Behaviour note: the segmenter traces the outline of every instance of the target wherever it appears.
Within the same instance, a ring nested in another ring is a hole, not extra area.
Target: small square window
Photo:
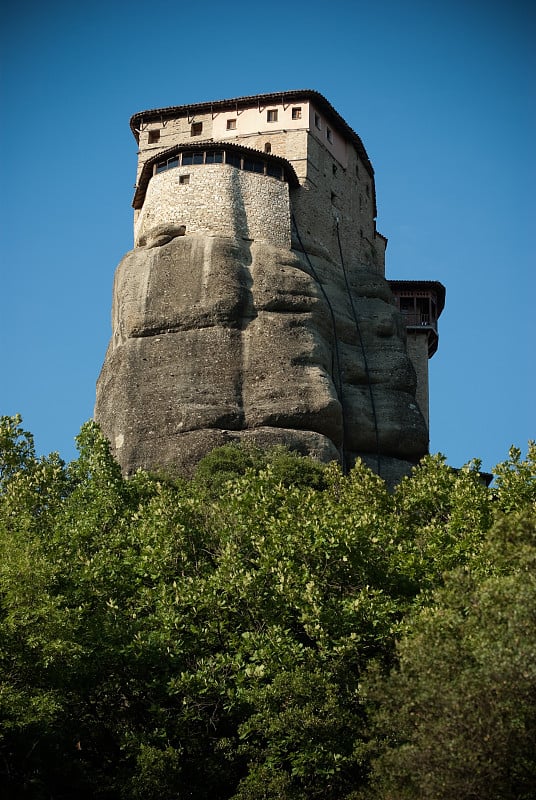
[[[196,136],[201,135],[203,128],[203,123],[201,122],[194,122],[191,126],[191,136]]]
[[[190,175],[188,174],[184,174],[179,176],[179,182],[181,185],[185,185],[189,184],[190,180]]]
[[[228,119],[226,124],[227,130],[236,130],[236,119]]]
[[[328,126],[326,129],[326,136],[329,142],[332,143],[333,141],[333,137],[331,129]]]
[[[321,130],[321,119],[319,114],[315,112],[314,116],[315,126],[317,129]]]
[[[160,130],[158,129],[153,129],[155,130],[150,130],[148,136],[148,142],[149,144],[153,144],[159,142],[160,138]]]
[[[278,119],[278,112],[277,108],[272,110],[268,110],[267,113],[267,121],[270,122],[276,122]]]
[[[296,107],[292,108],[292,119],[294,120],[298,120],[302,118],[302,111],[301,107]]]

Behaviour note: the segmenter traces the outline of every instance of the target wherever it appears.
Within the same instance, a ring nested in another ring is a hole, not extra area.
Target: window
[[[332,143],[333,141],[333,137],[331,129],[328,126],[326,129],[326,136],[329,142]]]
[[[236,130],[236,119],[228,119],[226,125],[227,130]]]
[[[266,174],[272,177],[277,178],[282,181],[284,177],[283,170],[281,166],[276,164],[268,163],[267,166]]]
[[[205,162],[206,164],[223,163],[223,151],[206,151]]]
[[[314,116],[315,126],[317,129],[321,130],[321,119],[318,113],[315,112]]]
[[[292,119],[294,120],[298,120],[302,118],[302,111],[301,107],[296,107],[292,108]]]
[[[203,128],[203,123],[201,122],[194,122],[191,126],[191,136],[196,136],[201,135]]]
[[[266,142],[264,146],[264,152],[267,153],[271,153],[271,144],[270,142]]]
[[[226,152],[226,164],[228,164],[241,169],[241,156],[234,153]]]
[[[178,156],[176,156],[159,163],[156,165],[155,172],[157,174],[172,168],[179,166],[179,160]]]
[[[277,122],[278,118],[278,112],[277,108],[272,110],[268,110],[267,113],[267,121],[270,122]]]
[[[264,173],[264,162],[253,158],[244,158],[243,163],[243,169],[246,171],[254,172],[262,174]]]
[[[370,197],[370,187],[368,183],[367,182],[365,189],[366,189],[366,193],[367,197]]]
[[[238,153],[227,150],[209,150],[198,149],[191,151],[185,151],[154,164],[153,169],[153,174],[158,174],[175,167],[182,166],[220,164],[224,163],[243,170],[255,173],[267,175],[281,180],[285,179],[284,170],[282,166],[249,153],[245,154]],[[185,185],[190,183],[190,174],[179,175],[179,184]]]
[[[335,176],[337,173],[337,168],[336,164],[332,164],[332,174]]]
[[[160,130],[158,129],[153,129],[155,130],[150,130],[148,136],[148,144],[153,144],[159,142],[160,138]]]

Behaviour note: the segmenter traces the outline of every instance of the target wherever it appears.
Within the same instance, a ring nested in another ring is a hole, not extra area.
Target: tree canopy
[[[139,473],[125,480],[96,424],[87,422],[78,438],[79,458],[67,466],[55,455],[36,457],[31,435],[22,429],[20,418],[2,418],[0,426],[0,779],[9,797],[63,800],[67,798],[235,800],[339,800],[413,798],[528,798],[535,779],[535,571],[536,446],[531,442],[525,460],[514,447],[490,490],[480,478],[478,461],[454,472],[441,456],[428,457],[392,492],[359,461],[346,477],[334,463],[325,467],[282,450],[220,448],[202,461],[192,481]]]

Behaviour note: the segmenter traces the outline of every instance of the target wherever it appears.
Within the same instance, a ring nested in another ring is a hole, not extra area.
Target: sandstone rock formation
[[[349,292],[341,268],[324,257],[231,237],[188,234],[179,230],[159,231],[123,258],[116,271],[112,317],[112,337],[98,383],[95,417],[110,440],[125,474],[139,468],[169,468],[189,475],[199,459],[214,447],[230,441],[252,441],[264,446],[283,444],[323,460],[340,459],[349,465],[358,454],[392,483],[428,450],[428,429],[415,401],[415,374],[406,352],[404,322],[395,308],[387,281],[374,271],[353,269],[348,276]]]

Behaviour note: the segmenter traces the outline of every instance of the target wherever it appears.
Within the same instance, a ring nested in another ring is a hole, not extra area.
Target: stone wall
[[[290,224],[288,183],[272,177],[244,171],[225,164],[183,166],[167,170],[153,176],[149,183],[145,201],[135,225],[135,246],[147,244],[153,234],[168,226],[185,226],[185,234],[200,233],[211,235],[230,236],[264,242],[283,247],[290,247]]]
[[[383,276],[385,267],[385,239],[376,236],[374,213],[374,187],[373,180],[360,162],[354,149],[349,147],[347,167],[343,168],[327,148],[312,135],[307,136],[307,177],[299,188],[291,192],[291,206],[299,227],[300,235],[307,250],[316,253],[340,266],[340,256],[336,222],[338,217],[340,236],[345,264],[350,269],[365,267]]]
[[[344,261],[350,269],[366,266],[384,276],[385,262],[385,239],[376,236],[374,177],[368,172],[350,141],[344,140],[336,129],[330,130],[332,142],[327,139],[327,122],[321,117],[319,129],[314,124],[316,109],[304,101],[302,119],[292,122],[291,117],[292,106],[277,106],[280,119],[273,125],[266,122],[266,109],[250,108],[237,115],[233,108],[216,114],[206,113],[189,117],[185,115],[166,121],[165,125],[152,122],[140,134],[138,174],[146,160],[174,145],[214,140],[223,142],[230,141],[264,153],[268,144],[271,153],[287,159],[293,165],[301,186],[293,190],[291,198],[292,211],[297,221],[305,249],[341,265],[335,220],[338,216]],[[203,186],[196,175],[197,203],[212,203],[212,188],[208,182]],[[143,212],[135,214],[135,241],[140,240],[140,219]],[[237,128],[232,131],[225,130],[225,120],[236,116]],[[151,178],[146,203],[155,193],[155,182],[161,175]],[[157,144],[149,144],[149,133],[159,130],[160,138]],[[191,136],[193,123],[202,123],[202,133],[198,136]],[[162,198],[162,189],[158,201],[160,207],[171,202]],[[185,191],[172,195],[180,204]],[[275,205],[273,222],[277,225],[279,208]],[[269,205],[263,204],[263,208],[268,212],[267,225],[271,224]],[[221,227],[215,226],[214,233],[222,232]],[[209,230],[206,225],[193,230]],[[204,187],[209,194],[203,198]],[[205,178],[215,174],[206,172]]]

